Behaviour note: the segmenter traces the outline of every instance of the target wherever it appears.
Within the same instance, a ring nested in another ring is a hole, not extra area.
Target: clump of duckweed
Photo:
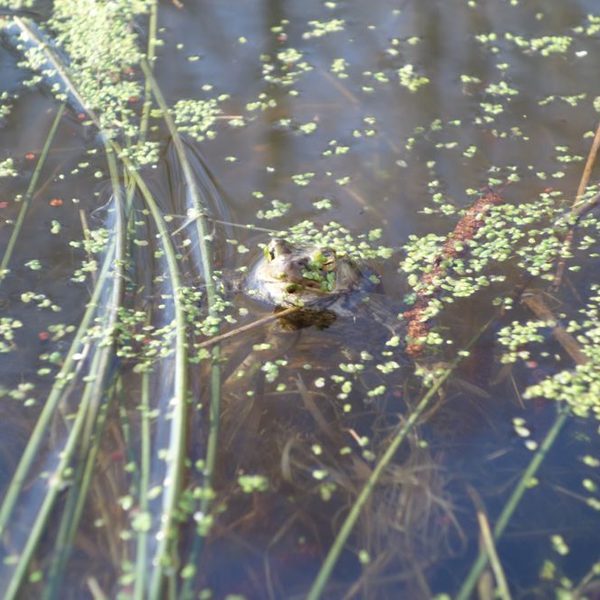
[[[170,323],[162,327],[158,327],[149,323],[147,312],[123,306],[119,308],[118,321],[116,327],[116,355],[120,358],[131,362],[134,372],[150,372],[157,361],[172,354],[173,350],[174,324]]]
[[[23,325],[21,321],[7,317],[2,317],[0,320],[0,353],[6,353],[12,351],[14,348],[15,330],[21,328]]]
[[[457,247],[458,253],[451,257],[444,257],[444,246],[447,242],[447,236],[436,234],[421,236],[411,235],[404,249],[407,255],[400,264],[400,270],[408,275],[408,282],[417,293],[431,293],[438,290],[437,299],[442,303],[452,303],[458,298],[470,296],[493,283],[501,283],[507,278],[499,269],[501,263],[519,267],[525,274],[547,280],[553,278],[552,270],[562,252],[562,235],[569,220],[563,207],[562,195],[558,192],[543,192],[536,200],[514,204],[506,202],[493,206],[487,210],[480,227],[472,239],[466,240]],[[580,222],[580,226],[590,232],[579,242],[580,246],[591,244],[598,236],[596,220],[590,216]],[[433,280],[425,275],[432,272],[440,260],[444,261],[444,276]]]
[[[16,177],[18,174],[15,168],[14,164],[14,160],[12,158],[8,158],[0,162],[0,178],[7,177]]]
[[[553,400],[566,402],[574,414],[581,417],[593,416],[600,421],[600,362],[597,358],[583,365],[577,365],[573,371],[565,370],[547,378],[538,384],[531,386],[525,391],[524,398],[530,399],[541,397]]]
[[[287,230],[276,232],[274,237],[284,237],[293,244],[300,245],[314,245],[332,248],[339,255],[361,260],[388,259],[393,255],[393,249],[377,244],[383,233],[382,229],[377,228],[365,233],[353,234],[346,228],[340,224],[333,221],[322,226],[315,225],[313,221],[305,220],[291,227]]]
[[[256,215],[258,219],[271,220],[281,217],[287,213],[291,209],[292,204],[288,202],[284,202],[278,199],[272,199],[270,205],[271,203],[271,208],[267,209],[262,209],[258,210]]]
[[[5,8],[10,10],[31,9],[35,8],[38,0],[0,0],[0,7]]]
[[[263,64],[262,68],[264,80],[269,83],[279,85],[288,88],[296,84],[301,77],[313,70],[312,65],[304,59],[302,52],[294,48],[288,48],[278,52],[274,58],[269,55],[263,55],[261,58]],[[294,95],[294,90],[290,90],[290,94]]]
[[[585,417],[591,415],[600,420],[600,285],[595,284],[590,287],[590,296],[585,307],[579,310],[577,317],[568,321],[565,328],[568,333],[574,336],[587,360],[584,364],[579,364],[572,370],[564,369],[527,388],[523,397],[529,399],[540,397],[565,402],[576,416]],[[508,348],[509,352],[504,355],[504,360],[514,362],[518,358],[525,360],[530,358],[532,352],[523,348],[544,342],[544,337],[539,334],[538,330],[550,324],[539,322],[522,323],[515,321],[510,326],[503,329],[499,337],[499,342]]]
[[[344,30],[345,21],[342,19],[332,19],[328,21],[320,21],[314,20],[307,23],[312,27],[302,35],[303,39],[317,38],[333,32],[338,32]]]
[[[403,87],[407,88],[410,92],[415,92],[430,82],[429,78],[423,75],[416,73],[413,65],[408,64],[398,69],[399,84]]]
[[[105,132],[122,133],[134,137],[138,134],[135,102],[142,94],[141,83],[131,76],[131,69],[137,65],[141,56],[137,32],[131,25],[134,18],[148,12],[151,3],[146,1],[98,3],[93,0],[58,0],[54,5],[52,18],[48,23],[49,29],[55,33],[55,40],[69,58],[73,83],[81,95],[87,107],[98,111],[102,127]]]
[[[0,95],[0,121],[6,119],[10,114],[13,107],[14,103],[7,92],[2,92]]]
[[[214,138],[216,134],[213,127],[217,121],[218,116],[223,114],[219,104],[229,97],[225,94],[218,97],[205,100],[181,100],[176,103],[173,110],[175,121],[179,130],[188,134],[197,141],[201,141]]]
[[[20,294],[21,303],[35,305],[38,309],[47,310],[54,312],[60,312],[61,307],[56,304],[45,294],[41,292],[29,291],[25,291]]]
[[[86,256],[81,263],[81,267],[76,269],[71,279],[73,282],[82,283],[86,281],[90,273],[96,273],[99,267],[97,259],[92,256],[98,255],[105,251],[109,240],[110,234],[108,230],[104,228],[96,228],[98,229],[89,230],[85,239],[81,241],[71,241],[70,244],[71,247],[85,250]]]
[[[541,343],[546,340],[546,336],[539,331],[547,329],[555,324],[537,320],[530,320],[523,323],[516,321],[498,331],[498,341],[509,350],[501,355],[501,362],[508,364],[517,362],[517,360],[528,360],[531,356],[531,352],[524,347],[534,343]]]
[[[552,36],[546,36],[527,38],[507,32],[503,37],[508,41],[513,43],[520,49],[527,53],[535,54],[538,53],[544,57],[554,54],[563,54],[567,53],[573,41],[572,37],[568,35]]]

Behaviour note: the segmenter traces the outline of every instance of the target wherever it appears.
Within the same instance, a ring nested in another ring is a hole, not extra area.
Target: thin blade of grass
[[[84,110],[87,112],[95,123],[100,123],[97,115],[87,107],[68,73],[68,66],[53,42],[37,25],[35,22],[28,18],[13,17],[13,21],[20,31],[22,36],[25,40],[33,45],[43,53],[48,63],[48,70],[54,70],[64,85],[63,91],[67,98],[77,111]],[[45,64],[42,69],[46,67]]]
[[[107,416],[108,408],[108,403],[102,406],[96,421],[96,433],[91,443],[88,447],[87,459],[78,463],[69,492],[54,546],[51,564],[46,579],[47,583],[43,589],[42,600],[62,599],[60,587],[65,577],[65,571],[71,552],[85,503],[88,497],[88,492],[93,476],[103,431]]]
[[[113,176],[117,217],[117,224],[112,243],[107,251],[104,266],[114,267],[112,274],[112,286],[107,303],[101,302],[101,292],[98,299],[101,315],[100,319],[106,321],[103,330],[110,343],[97,343],[88,373],[88,377],[79,405],[76,418],[68,437],[41,506],[8,584],[5,597],[13,599],[18,593],[31,558],[47,525],[56,499],[62,488],[62,480],[82,437],[82,455],[88,457],[87,466],[85,460],[79,463],[74,483],[71,487],[57,541],[56,559],[50,570],[50,583],[46,597],[52,597],[56,592],[60,573],[68,557],[68,548],[80,516],[93,464],[92,440],[96,421],[113,351],[112,339],[122,292],[122,270],[124,250],[124,232],[120,194],[117,182]],[[108,270],[103,268],[95,290],[104,290],[108,284]],[[108,156],[110,172],[115,173],[114,157],[109,152]],[[63,394],[59,399],[67,401]]]
[[[157,18],[158,8],[156,0],[150,7],[150,14],[148,26],[148,37],[146,53],[148,63],[151,69],[155,57],[157,26]],[[150,81],[146,79],[144,87],[144,101],[140,123],[140,130],[139,137],[141,141],[145,140],[147,135],[150,113],[152,106],[151,86]]]
[[[375,467],[350,510],[335,539],[307,595],[307,600],[316,600],[321,597],[335,565],[360,515],[362,509],[367,502],[385,469],[391,461],[402,443],[419,418],[429,405],[431,400],[453,371],[454,365],[447,369],[422,398],[395,435],[386,451]]]
[[[178,295],[181,285],[178,263],[163,216],[148,187],[134,165],[124,156],[120,145],[104,133],[97,114],[84,103],[69,74],[69,64],[46,41],[42,31],[38,33],[36,26],[30,26],[21,19],[15,19],[21,29],[26,32],[45,54],[48,60],[62,79],[68,92],[75,98],[99,130],[101,135],[113,149],[122,161],[129,176],[135,183],[145,201],[156,226],[166,259],[174,306],[176,338],[175,343],[175,375],[171,405],[173,409],[170,421],[170,439],[168,452],[167,473],[164,479],[167,483],[160,520],[160,530],[157,535],[158,543],[153,562],[154,569],[151,576],[151,597],[160,598],[166,568],[169,563],[174,535],[174,515],[179,497],[185,454],[185,398],[187,382],[187,352],[185,342],[185,315]],[[47,403],[22,460],[14,477],[0,511],[0,533],[10,515],[38,447],[54,406],[60,398],[52,396],[53,401]],[[204,263],[209,266],[210,275],[207,279],[214,291],[210,262]],[[83,325],[87,328],[92,315],[82,320],[79,332]],[[65,365],[72,363],[72,350],[67,357]],[[206,243],[203,234],[199,241]]]
[[[480,529],[480,535],[487,553],[489,557],[496,580],[498,596],[503,600],[511,600],[511,596],[504,572],[496,550],[493,537],[484,505],[479,495],[474,488],[468,485],[467,490],[475,506],[478,521]]]
[[[44,145],[37,162],[23,199],[12,231],[1,261],[0,262],[0,285],[8,273],[8,266],[12,257],[13,252],[19,236],[43,167],[47,158],[50,148],[52,144],[65,109],[64,103],[59,106],[45,141]]]
[[[600,150],[600,122],[596,130],[592,144],[590,148],[574,200],[571,209],[571,215],[576,216],[578,210],[581,209],[580,202],[584,195],[590,180],[593,168]],[[570,251],[573,241],[575,227],[573,224],[569,229],[564,239],[560,255],[561,257],[557,267],[553,283],[553,287],[556,291],[561,286],[566,266],[567,257]]]

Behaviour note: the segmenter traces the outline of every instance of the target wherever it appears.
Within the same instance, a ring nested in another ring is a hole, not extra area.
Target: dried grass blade
[[[496,541],[500,538],[527,489],[530,481],[534,477],[565,423],[568,415],[567,411],[561,408],[555,421],[524,472],[501,513],[494,528],[494,537]],[[460,589],[455,600],[468,600],[476,584],[478,579],[488,562],[488,553],[483,550],[471,568]]]

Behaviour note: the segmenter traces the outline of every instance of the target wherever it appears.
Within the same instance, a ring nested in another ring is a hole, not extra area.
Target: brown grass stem
[[[271,314],[252,322],[211,338],[202,342],[195,347],[199,349],[211,347],[224,341],[242,334],[246,332],[260,327],[279,318],[286,317],[297,312],[302,309],[299,307],[289,307],[281,311]]]
[[[592,171],[595,164],[600,147],[600,122],[597,127],[593,141],[591,146],[577,191],[574,205],[584,194],[590,180]]]
[[[540,292],[534,291],[526,291],[522,297],[522,302],[534,313],[537,318],[552,324],[552,334],[554,337],[578,366],[586,363],[588,359],[581,349],[580,345],[574,337],[558,324],[558,320],[546,304]]]
[[[595,164],[600,147],[600,124],[599,122],[595,134],[578,187],[575,198],[571,208],[571,215],[576,218],[578,210],[581,210],[580,202],[584,195],[590,180],[592,171]],[[574,236],[575,224],[570,227],[564,239],[556,272],[553,283],[553,287],[555,290],[559,288],[562,282],[566,265],[567,256],[569,255]]]
[[[477,492],[472,486],[468,485],[467,491],[475,506],[477,518],[480,529],[480,533],[483,545],[489,557],[490,563],[496,580],[498,597],[504,600],[511,600],[511,596],[504,571],[496,550],[493,536],[483,502]]]

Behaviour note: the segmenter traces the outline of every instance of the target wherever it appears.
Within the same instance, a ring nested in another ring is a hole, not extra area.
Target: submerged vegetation
[[[246,9],[225,9],[224,28],[240,67],[234,78],[218,71],[194,38],[171,36],[194,9],[147,0],[54,0],[50,14],[45,3],[2,0],[0,26],[6,85],[0,96],[1,127],[14,132],[31,112],[38,119],[27,133],[27,153],[15,139],[0,158],[1,210],[0,282],[1,424],[0,585],[8,599],[25,595],[141,598],[386,597],[470,597],[475,586],[506,599],[516,587],[541,597],[584,598],[597,579],[600,546],[576,528],[598,527],[598,423],[600,412],[600,288],[593,275],[599,259],[597,156],[600,143],[598,90],[580,89],[533,88],[512,62],[524,70],[592,72],[600,28],[597,15],[566,15],[567,27],[515,0],[500,9],[507,31],[491,31],[480,22],[469,40],[474,59],[452,89],[441,89],[440,75],[424,58],[437,17],[418,5],[399,9],[382,1],[369,20],[348,19],[336,1],[318,7],[319,18],[270,14],[266,36],[234,35]],[[324,249],[369,265],[369,279],[385,289],[359,299],[370,307],[353,315],[308,314],[292,306],[276,314],[235,290],[272,237],[322,248],[302,272],[326,294],[336,291]],[[526,573],[511,560],[507,529],[535,548]],[[382,35],[375,58],[356,54],[354,35]],[[534,123],[532,108],[573,122],[550,136],[546,123]],[[551,469],[547,459],[562,442],[569,478]],[[377,180],[386,193],[362,194],[358,171]],[[541,544],[516,509],[532,514],[547,539]],[[406,110],[401,120],[380,108],[390,97]],[[468,0],[460,10],[476,19],[482,1]],[[466,113],[444,105],[446,96],[470,106]],[[581,546],[577,569],[567,560],[572,546]],[[269,145],[254,141],[260,126],[270,135]],[[567,507],[560,516],[549,506],[556,497]],[[202,83],[179,88],[187,73]],[[457,457],[457,439],[472,449]],[[173,64],[182,72],[167,87]],[[409,213],[418,227],[403,227]],[[373,318],[383,310],[394,322]],[[192,86],[194,97],[177,96]]]

